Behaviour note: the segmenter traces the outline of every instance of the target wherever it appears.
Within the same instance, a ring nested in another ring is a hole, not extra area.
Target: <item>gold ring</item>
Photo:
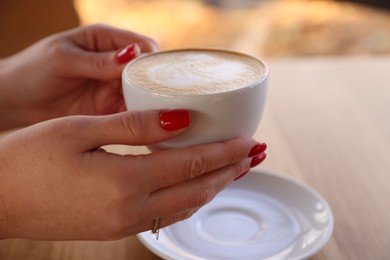
[[[156,240],[160,239],[159,238],[159,226],[160,218],[155,218],[155,221],[154,226],[151,232],[151,233],[155,235]]]

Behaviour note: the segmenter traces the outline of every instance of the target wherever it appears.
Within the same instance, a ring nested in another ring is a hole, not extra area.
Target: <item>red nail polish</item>
[[[252,168],[258,165],[266,159],[266,153],[261,153],[260,155],[253,157],[250,164],[250,168]]]
[[[247,170],[240,175],[233,180],[235,181],[245,176],[250,170],[249,168],[248,170]]]
[[[129,45],[120,51],[118,53],[116,56],[117,62],[121,64],[126,63],[130,61],[136,57],[140,55],[140,50],[139,46],[135,43]]]
[[[257,144],[253,147],[248,155],[248,157],[252,157],[260,154],[266,150],[267,148],[267,144],[265,143],[260,143],[258,144]]]
[[[190,124],[190,115],[188,110],[180,109],[176,109],[178,110],[169,110],[160,112],[159,117],[162,128],[166,130],[171,131],[182,129],[188,127]]]

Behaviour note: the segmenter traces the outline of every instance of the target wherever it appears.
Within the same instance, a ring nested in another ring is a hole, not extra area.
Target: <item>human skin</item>
[[[1,121],[0,130],[27,125],[62,116],[80,114],[98,115],[115,113],[124,110],[124,103],[121,90],[121,72],[126,63],[126,59],[119,63],[117,55],[120,51],[130,45],[136,43],[142,52],[152,52],[158,49],[156,42],[146,36],[104,25],[99,24],[78,28],[53,35],[40,41],[28,48],[10,57],[0,60],[0,115]]]
[[[142,52],[157,50],[155,42],[144,36],[102,25],[95,25],[80,28],[54,35],[13,56],[0,61],[0,130],[18,128],[0,139],[0,238],[21,238],[47,240],[115,240],[147,230],[153,229],[155,219],[160,218],[159,228],[187,218],[212,199],[225,187],[252,167],[258,165],[265,157],[265,146],[252,139],[239,138],[222,142],[179,149],[166,150],[142,155],[119,155],[105,151],[104,146],[112,144],[135,145],[148,145],[167,140],[181,134],[190,124],[189,114],[176,111],[124,111],[124,103],[121,93],[120,77],[124,59],[120,54],[130,45],[136,42]],[[166,117],[171,121],[171,128],[166,127]]]
[[[160,228],[191,216],[195,211],[208,202],[220,191],[249,168],[252,160],[248,155],[257,142],[250,139],[236,139],[225,142],[198,146],[190,148],[169,150],[142,155],[120,155],[109,153],[99,148],[107,144],[145,145],[162,141],[180,134],[182,130],[168,131],[159,126],[158,111],[143,111],[141,112],[126,112],[105,116],[72,116],[51,120],[14,132],[0,140],[0,230],[0,237],[5,238],[13,237],[52,240],[108,240],[117,239],[151,229],[155,218],[160,217]]]

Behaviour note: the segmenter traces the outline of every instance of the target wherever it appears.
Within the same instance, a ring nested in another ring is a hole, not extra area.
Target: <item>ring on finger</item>
[[[159,228],[160,218],[155,218],[154,226],[151,232],[151,233],[155,235],[156,240],[160,239],[159,238]]]

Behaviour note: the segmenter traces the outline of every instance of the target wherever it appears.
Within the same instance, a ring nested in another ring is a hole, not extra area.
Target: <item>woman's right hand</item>
[[[0,238],[20,238],[50,240],[109,240],[118,239],[144,231],[153,229],[155,219],[160,217],[160,227],[164,227],[189,217],[235,179],[265,158],[264,150],[266,146],[251,139],[240,138],[224,142],[197,146],[189,148],[166,150],[143,155],[118,155],[104,151],[101,147],[110,144],[147,145],[163,141],[178,135],[187,127],[185,115],[174,110],[163,112],[166,117],[162,117],[158,111],[125,112],[111,115],[99,116],[74,116],[55,119],[43,122],[12,133],[0,140]],[[172,130],[162,128],[160,118],[166,118],[175,124],[175,120],[179,123]]]

